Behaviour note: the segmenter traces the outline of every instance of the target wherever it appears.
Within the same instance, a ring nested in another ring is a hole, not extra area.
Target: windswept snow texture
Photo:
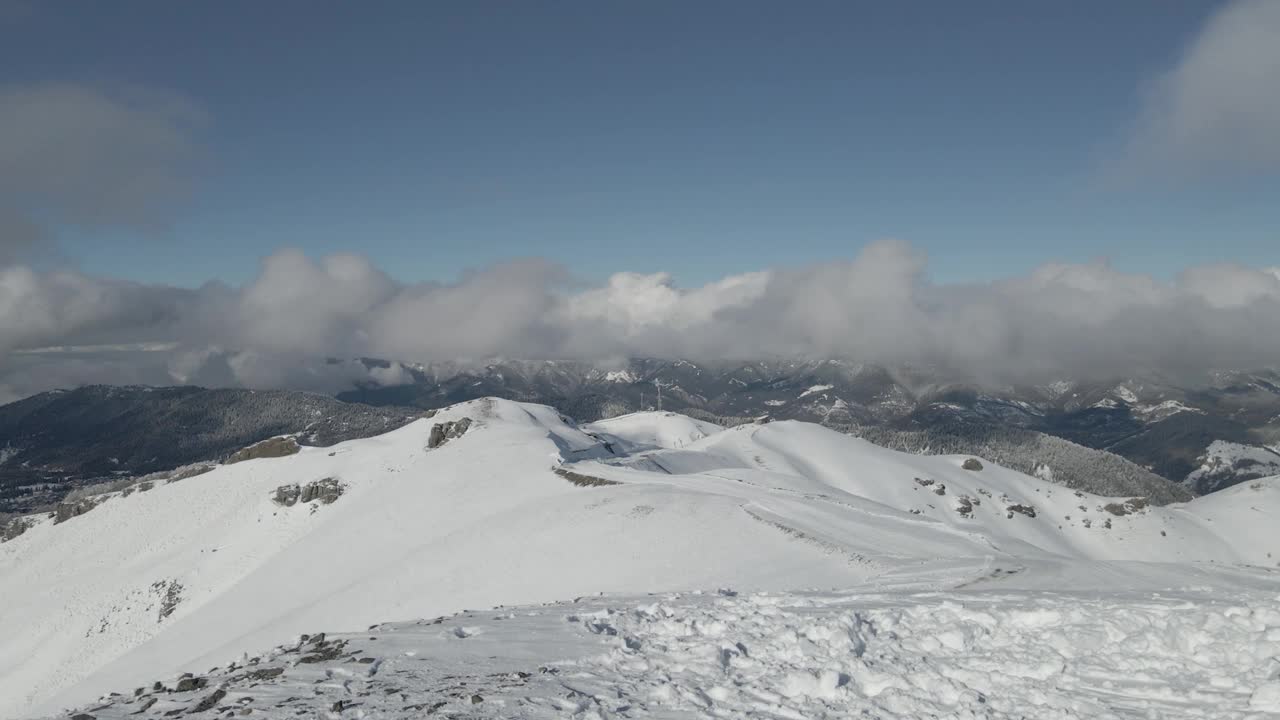
[[[1123,715],[1131,701],[1156,713],[1173,707],[1243,708],[1278,669],[1261,658],[1278,638],[1267,613],[1280,589],[1270,571],[1280,550],[1280,478],[1260,480],[1182,505],[1150,507],[1140,499],[1104,498],[1076,492],[971,457],[900,454],[819,426],[790,421],[726,429],[673,414],[639,413],[580,428],[549,407],[485,398],[463,403],[382,436],[240,463],[124,496],[118,493],[60,524],[46,517],[0,547],[0,717],[25,717],[83,705],[110,691],[128,692],[181,671],[203,672],[311,632],[354,632],[371,625],[493,606],[551,602],[604,592],[629,594],[735,588],[742,598],[680,600],[674,616],[637,614],[625,605],[596,607],[609,624],[588,637],[537,623],[459,663],[443,649],[511,627],[477,617],[475,626],[406,630],[414,656],[367,649],[368,664],[344,654],[288,669],[280,682],[320,688],[347,688],[351,701],[390,712],[394,696],[427,697],[458,675],[510,672],[570,657],[583,658],[581,687],[538,675],[528,707],[506,708],[486,696],[467,712],[480,716],[625,716],[618,692],[636,702],[632,716],[695,713],[773,717],[840,717],[883,701],[882,717],[915,717],[941,706],[958,717],[1017,716],[1060,717]],[[868,604],[847,595],[749,595],[808,588],[954,592],[963,585],[983,609],[953,609],[939,596],[883,597]],[[343,489],[330,503],[279,504],[277,489],[323,481]],[[747,649],[739,659],[710,640],[679,648],[685,637],[732,632]],[[467,420],[468,431],[428,449],[433,426]],[[1168,685],[1205,663],[1208,685]],[[1106,682],[1123,673],[1125,684],[1110,701]],[[1244,609],[1210,606],[1216,592]],[[524,693],[493,680],[487,693]],[[210,707],[237,701],[227,689]],[[385,687],[364,687],[371,672]],[[1079,596],[1055,595],[1055,590],[1091,591]]]
[[[880,718],[1095,719],[1118,718],[1263,718],[1280,709],[1274,659],[1280,652],[1280,603],[1274,596],[1246,595],[1225,599],[1189,589],[1118,596],[997,590],[915,593],[721,593],[589,599],[569,604],[495,609],[428,621],[377,626],[365,632],[303,640],[213,671],[196,691],[172,692],[182,679],[164,678],[164,690],[121,695],[89,709],[96,718],[164,717],[202,707],[244,709],[261,718],[326,717],[418,718],[428,714],[473,718]]]

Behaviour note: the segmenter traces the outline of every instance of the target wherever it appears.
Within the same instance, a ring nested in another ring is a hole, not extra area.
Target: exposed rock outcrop
[[[622,484],[617,482],[593,476],[586,475],[578,473],[562,468],[555,468],[554,472],[576,486],[583,487],[593,487],[615,485]]]
[[[458,420],[436,423],[431,429],[427,444],[428,449],[435,449],[449,441],[465,434],[472,424],[472,419],[465,417]]]
[[[334,503],[345,491],[345,487],[337,478],[328,477],[301,485],[295,483],[281,486],[276,489],[272,497],[273,502],[281,506],[290,507],[299,503],[306,504],[314,501],[325,505]]]
[[[78,516],[85,514],[102,502],[104,498],[85,498],[71,502],[62,502],[58,503],[54,510],[54,524],[59,524]]]
[[[301,651],[303,655],[297,660],[298,664],[311,664],[335,660],[343,655],[347,642],[342,640],[332,642],[326,641],[324,632],[310,639]]]
[[[157,622],[162,622],[174,612],[182,600],[183,585],[176,580],[160,580],[152,584],[151,590],[159,599],[159,608],[157,614]]]
[[[272,497],[273,502],[281,506],[289,507],[296,504],[301,494],[301,486],[295,483],[279,486],[275,491]]]
[[[172,472],[168,479],[169,483],[187,479],[210,472],[218,466],[211,464],[193,464],[179,468]],[[297,452],[296,448],[293,452]]]
[[[1006,507],[1007,514],[1007,518],[1012,519],[1014,514],[1017,513],[1025,515],[1031,518],[1035,518],[1037,515],[1036,510],[1033,506],[1022,504],[1011,504]]]
[[[1115,516],[1122,516],[1134,514],[1145,509],[1149,504],[1147,498],[1132,498],[1121,503],[1109,503],[1103,506],[1103,510]]]
[[[15,538],[23,534],[35,524],[35,518],[32,516],[21,516],[12,519],[0,526],[0,542],[6,542]]]
[[[224,690],[220,688],[204,698],[196,705],[192,708],[191,713],[202,713],[214,709],[217,705],[228,693]]]
[[[968,519],[973,517],[974,508],[981,505],[981,500],[967,495],[961,495],[956,499],[955,508],[958,514],[962,517]]]
[[[279,436],[264,440],[244,448],[232,454],[224,463],[228,465],[252,459],[284,457],[298,453],[301,447],[294,436]]]
[[[173,692],[189,692],[206,687],[208,682],[207,678],[192,676],[189,672],[178,680]]]

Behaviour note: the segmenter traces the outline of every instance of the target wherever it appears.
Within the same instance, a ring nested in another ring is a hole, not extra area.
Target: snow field
[[[759,596],[702,603],[655,603],[601,619],[638,648],[621,643],[598,669],[587,672],[600,698],[622,693],[689,716],[820,718],[866,716],[890,718],[941,717],[972,718],[1243,718],[1251,712],[1280,712],[1275,695],[1280,647],[1280,605],[1275,600],[1223,605],[1180,599],[998,594],[986,595],[938,595],[931,597],[885,597]]]
[[[638,595],[734,586],[744,595],[681,595],[666,599],[586,601],[560,611],[527,607],[522,615],[481,613],[450,629],[413,623],[397,626],[405,655],[396,655],[357,634],[342,636],[379,670],[370,675],[350,656],[285,668],[280,682],[308,682],[292,691],[306,712],[420,717],[403,706],[463,702],[457,676],[490,689],[465,716],[518,717],[848,717],[864,710],[882,717],[1242,717],[1277,705],[1275,600],[1280,589],[1280,478],[1259,480],[1184,504],[1162,507],[1079,493],[988,463],[974,470],[968,456],[908,456],[807,423],[781,422],[725,429],[669,413],[638,413],[579,428],[549,407],[489,399],[462,403],[385,435],[281,458],[253,460],[111,500],[58,526],[45,519],[0,549],[0,717],[26,717],[84,704],[108,691],[128,692],[179,671],[201,672],[308,632],[349,632],[375,624],[481,607],[549,602],[602,592]],[[281,506],[273,500],[277,487],[323,480],[339,481],[345,490],[334,503]],[[427,447],[433,425],[465,419],[471,429],[437,447]],[[153,709],[178,710],[200,693],[163,692]],[[365,708],[335,711],[310,702],[308,692],[332,686],[321,695]],[[375,703],[376,690],[402,670],[403,690]],[[549,679],[534,671],[549,662],[562,669]],[[497,681],[488,675],[518,671],[531,677]]]
[[[125,717],[157,697],[141,714],[150,718],[190,708],[222,687],[221,705],[254,708],[254,717],[416,718],[427,708],[445,716],[547,718],[787,718],[796,720],[857,717],[1057,720],[1159,718],[1262,720],[1279,712],[1280,597],[1252,594],[1228,603],[1196,594],[1007,592],[999,589],[977,592],[882,594],[823,593],[691,594],[598,598],[547,606],[502,608],[439,620],[381,625],[365,633],[331,636],[325,642],[341,651],[321,663],[310,662],[324,647],[303,643],[268,654],[249,668],[280,668],[280,675],[264,682],[245,680],[245,665],[212,674],[205,690],[108,699],[95,710],[99,718]]]

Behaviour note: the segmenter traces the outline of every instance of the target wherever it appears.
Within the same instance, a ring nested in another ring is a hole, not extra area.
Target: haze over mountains
[[[477,367],[450,365],[396,366],[396,373],[408,373],[413,382],[382,388],[371,382],[338,397],[363,403],[435,407],[484,394],[554,404],[581,417],[601,417],[656,406],[661,392],[665,409],[733,418],[772,417],[812,421],[857,432],[872,428],[935,433],[938,440],[920,439],[918,449],[938,444],[947,433],[979,443],[983,432],[1006,431],[1011,439],[1026,429],[1118,455],[1200,494],[1280,471],[1280,372],[1213,372],[1198,384],[1174,381],[1156,372],[1092,383],[1061,378],[1038,385],[983,386],[957,380],[945,372],[916,367],[895,368],[837,360],[699,364],[688,361],[634,360],[605,369],[582,363],[548,362],[500,362]],[[370,367],[392,367],[384,361],[365,361]],[[882,434],[885,443],[905,442]]]
[[[191,463],[219,461],[244,445],[279,434],[297,434],[305,444],[326,445],[395,428],[428,410],[486,395],[552,405],[571,416],[594,420],[658,406],[660,393],[663,408],[731,424],[763,416],[816,422],[907,453],[972,452],[1063,485],[1102,494],[1147,496],[1157,503],[1177,501],[1280,472],[1280,376],[1273,371],[1218,373],[1202,386],[1188,386],[1155,376],[1090,383],[1060,380],[1042,385],[983,388],[918,368],[895,369],[836,360],[712,364],[642,358],[606,366],[568,361],[513,361],[421,365],[366,359],[338,364],[365,370],[364,379],[334,399],[306,393],[99,386],[39,395],[0,408],[0,512],[28,512],[55,503],[76,486],[166,471]]]
[[[195,463],[221,461],[244,446],[276,435],[289,434],[304,444],[325,446],[349,439],[380,434],[403,425],[422,414],[412,409],[374,408],[340,402],[325,396],[297,392],[224,389],[93,386],[74,390],[46,393],[0,407],[0,513],[27,512],[59,502],[74,487],[96,483],[113,483],[153,473],[162,473]]]

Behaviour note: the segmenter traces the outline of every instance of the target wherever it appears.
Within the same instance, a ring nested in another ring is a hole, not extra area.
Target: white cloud
[[[291,249],[277,252],[265,260],[260,275],[240,296],[232,328],[225,330],[252,347],[272,352],[290,351],[300,353],[349,352],[359,325],[372,309],[391,299],[397,290],[396,283],[371,265],[366,258],[353,255],[334,255],[315,263],[300,251]]]
[[[625,337],[637,338],[655,329],[683,329],[709,322],[720,310],[750,302],[763,292],[769,281],[770,273],[761,272],[732,276],[698,289],[682,291],[674,287],[669,273],[644,274],[621,272],[611,276],[606,286],[580,293],[569,298],[565,309],[569,322],[599,322],[616,328]]]
[[[1273,0],[1235,0],[1213,15],[1185,50],[1175,66],[1153,84],[1127,151],[1126,164],[1138,172],[1189,174],[1229,172],[1268,172],[1280,169],[1280,3]]]
[[[1140,369],[1186,372],[1272,365],[1280,355],[1280,278],[1272,271],[1233,265],[1190,267],[1173,282],[1117,270],[1104,263],[1044,265],[1025,276],[975,286],[930,283],[924,255],[900,240],[873,243],[851,260],[732,276],[697,288],[678,288],[666,274],[618,273],[602,286],[574,290],[564,269],[538,260],[507,263],[467,274],[454,284],[400,284],[357,255],[314,259],[289,249],[267,258],[257,279],[240,289],[212,285],[195,291],[143,286],[72,273],[40,273],[21,266],[0,270],[0,353],[0,383],[12,393],[83,381],[173,382],[333,390],[360,380],[388,384],[408,377],[399,366],[373,373],[358,362],[328,362],[328,358],[378,357],[412,362],[504,357],[581,359],[605,363],[627,356],[682,357],[705,361],[832,355],[866,362],[926,364],[990,381],[1033,380],[1046,377],[1124,374]],[[94,352],[13,354],[26,347],[105,345]]]
[[[56,345],[131,342],[153,338],[142,337],[155,331],[163,334],[182,309],[183,292],[170,289],[149,287],[132,283],[100,279],[73,272],[39,273],[26,266],[0,267],[0,353],[13,349]]]
[[[1187,269],[1179,278],[1179,286],[1201,297],[1211,306],[1217,308],[1235,308],[1249,306],[1261,300],[1280,301],[1280,274],[1273,269],[1256,269],[1227,264],[1216,264]]]
[[[187,194],[198,152],[192,135],[203,122],[203,114],[187,100],[169,94],[136,89],[111,92],[75,85],[0,86],[0,264],[32,253],[48,250],[51,235],[45,224],[49,222],[97,227],[110,226],[148,227],[163,219],[168,208]]]

